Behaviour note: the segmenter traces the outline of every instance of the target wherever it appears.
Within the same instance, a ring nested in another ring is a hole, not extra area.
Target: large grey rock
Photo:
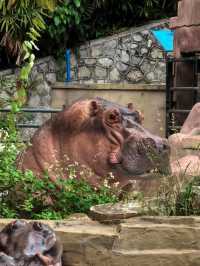
[[[146,76],[146,77],[149,83],[150,82],[155,81],[156,80],[155,73],[153,72],[149,72]]]
[[[91,49],[91,56],[95,58],[101,56],[102,54],[102,50],[101,46],[92,46]],[[83,55],[82,57],[84,57]]]
[[[128,65],[121,62],[117,62],[116,66],[119,71],[122,72],[126,71],[128,69]]]
[[[89,52],[87,47],[85,45],[84,47],[79,49],[79,52],[80,58],[84,58],[89,56]],[[99,51],[100,50],[96,49],[96,47],[92,47],[92,49],[91,53],[93,57],[95,57],[99,55],[98,53]],[[97,51],[97,55],[96,53]]]
[[[104,48],[104,49],[108,50],[113,49],[115,49],[117,45],[117,40],[111,40],[106,42],[105,41]]]
[[[127,79],[130,81],[134,82],[138,82],[142,80],[143,76],[143,73],[142,75],[141,71],[135,69],[135,70],[130,71],[127,76]]]
[[[45,61],[44,63],[42,63],[38,65],[37,66],[37,71],[40,73],[47,73],[48,71],[48,65]]]
[[[4,103],[10,100],[10,95],[5,91],[0,91],[0,104],[1,102]]]
[[[162,59],[163,57],[163,51],[161,49],[155,48],[153,49],[152,49],[151,53],[151,57],[154,59]]]
[[[37,66],[34,66],[31,71],[30,77],[33,82],[37,77],[38,73],[37,68]]]
[[[1,77],[9,75],[13,74],[13,70],[11,69],[8,69],[0,71],[0,78],[3,78]]]
[[[135,65],[140,65],[142,60],[142,58],[138,56],[134,55],[131,57],[131,64],[137,66]]]
[[[128,63],[130,59],[130,57],[127,51],[122,50],[121,55],[121,61],[124,63]]]
[[[113,81],[119,81],[120,79],[120,75],[119,71],[115,68],[110,72],[110,80]]]
[[[51,85],[53,85],[56,81],[56,74],[54,73],[47,73],[45,76],[46,81]]]
[[[148,49],[146,47],[142,47],[140,50],[140,54],[143,55],[147,54],[148,53]]]
[[[155,75],[155,81],[164,83],[166,79],[166,75],[164,71],[163,71],[159,68],[158,67],[157,65],[154,71]]]
[[[78,77],[81,79],[89,79],[91,75],[90,70],[86,67],[84,66],[79,68]]]
[[[48,63],[48,71],[51,72],[55,73],[58,69],[58,66],[57,66],[55,61],[53,57],[50,57]]]
[[[13,90],[12,89],[12,88],[16,88],[16,75],[12,74],[8,74],[10,75],[0,76],[0,88],[4,90],[5,89]]]
[[[138,33],[139,34],[134,34],[133,36],[133,40],[137,42],[141,42],[143,40],[142,36]]]
[[[152,71],[153,69],[154,71],[155,66],[155,62],[153,61],[152,60],[153,64],[151,64],[149,60],[144,59],[140,67],[141,71],[145,74],[146,74]]]
[[[46,95],[46,96],[41,97],[41,99],[40,103],[42,106],[49,107],[51,102],[51,96],[50,95]],[[42,122],[46,121],[48,119],[43,120],[42,118]],[[42,124],[41,122],[40,124]]]
[[[88,58],[84,60],[86,65],[90,65],[89,66],[97,64],[96,63],[96,59],[90,58]]]
[[[136,49],[138,46],[138,44],[136,43],[132,43],[130,46],[131,49]]]
[[[38,95],[34,95],[36,96],[33,96],[29,99],[28,104],[29,107],[38,107],[40,104],[40,97]]]
[[[113,64],[113,60],[109,58],[100,58],[98,61],[102,66],[107,68],[112,66]]]
[[[95,75],[97,79],[101,79],[106,77],[107,75],[107,70],[104,68],[97,66],[95,69]]]
[[[51,88],[48,83],[44,80],[40,82],[38,82],[38,84],[34,87],[36,88],[34,88],[37,94],[41,97],[45,96],[50,94]]]

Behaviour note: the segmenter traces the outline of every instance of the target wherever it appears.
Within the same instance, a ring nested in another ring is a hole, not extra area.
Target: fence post
[[[71,54],[70,53],[70,49],[67,49],[66,52],[65,56],[66,62],[66,82],[69,82],[71,80],[70,69],[71,68],[70,65],[70,60]]]

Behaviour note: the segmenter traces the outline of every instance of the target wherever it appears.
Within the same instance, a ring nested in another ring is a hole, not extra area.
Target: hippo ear
[[[92,116],[96,116],[97,114],[100,110],[101,109],[99,103],[98,102],[93,100],[92,102],[91,100],[90,107],[90,115]]]
[[[127,108],[131,111],[135,110],[134,109],[133,103],[128,103],[127,106]]]
[[[122,117],[120,111],[116,109],[111,109],[106,115],[106,121],[110,123],[110,124],[117,123],[121,123],[122,121]]]

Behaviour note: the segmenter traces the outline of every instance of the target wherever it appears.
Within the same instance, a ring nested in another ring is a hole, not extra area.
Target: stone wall
[[[34,108],[47,108],[51,106],[51,85],[56,82],[56,69],[57,71],[55,60],[51,57],[47,57],[36,61],[31,73],[30,78],[29,87],[27,95],[28,97],[26,106]],[[0,100],[1,106],[5,107],[9,107],[10,99],[15,96],[16,92],[16,80],[19,70],[20,69],[9,69],[0,72]],[[50,114],[43,114],[39,113],[35,114],[26,113],[23,118],[20,122],[23,123],[29,123],[41,125],[45,121],[49,118]],[[25,128],[27,129],[22,129],[22,134],[25,139],[29,138],[36,129],[31,129]]]
[[[121,86],[124,84],[154,84],[159,85],[165,82],[165,69],[164,52],[152,35],[151,30],[154,29],[168,26],[168,20],[163,20],[158,22],[136,28],[132,28],[129,30],[109,37],[88,42],[78,48],[78,53],[72,53],[71,58],[71,69],[72,83],[97,84],[103,84],[108,83],[113,85],[117,84]],[[64,60],[56,63],[52,57],[47,57],[36,61],[31,74],[27,103],[27,107],[41,107],[46,108],[50,107],[52,102],[51,95],[51,85],[58,80],[64,81],[66,75],[65,66],[66,64]],[[9,69],[0,72],[0,107],[4,101],[4,107],[9,106],[9,101],[11,96],[15,95],[16,91],[16,77],[19,69]],[[22,122],[26,122],[39,125],[43,123],[51,115],[38,113],[26,115]],[[162,124],[157,130],[157,126],[146,126],[151,130],[158,133],[162,129],[161,136],[164,131],[164,113],[165,105],[163,99],[158,105],[163,115],[157,119],[163,118]],[[146,112],[143,108],[142,92],[138,92],[140,99],[138,104],[138,96],[133,96],[130,100],[134,102],[142,111]],[[22,129],[25,138],[31,135],[36,129]],[[112,100],[112,90],[108,98]],[[88,97],[87,89],[84,95]],[[75,98],[79,99],[79,93]],[[94,92],[98,95],[98,91]],[[120,96],[116,101],[120,100]],[[156,113],[152,117],[157,116]]]
[[[139,83],[161,83],[165,82],[165,69],[164,52],[154,38],[151,32],[152,29],[168,27],[168,20],[163,20],[159,22],[136,28],[132,28],[129,30],[109,37],[88,42],[85,44],[79,47],[76,53],[72,53],[71,60],[71,73],[72,81],[77,81],[83,83],[110,83],[114,82]],[[60,68],[59,79],[61,81],[65,79],[65,63],[63,60],[62,64],[62,68]]]

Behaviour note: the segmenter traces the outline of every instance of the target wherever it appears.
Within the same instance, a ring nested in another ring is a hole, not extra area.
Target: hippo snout
[[[147,136],[143,134],[131,134],[131,135],[126,142],[122,150],[122,160],[123,158],[122,165],[128,172],[136,175],[146,173],[152,170],[152,169],[156,169],[160,172],[165,173],[169,171],[169,156],[170,150],[168,142],[166,139],[151,135]]]
[[[159,154],[165,153],[169,153],[170,149],[170,147],[167,139],[161,138],[160,139],[156,139],[155,141],[158,153]]]

